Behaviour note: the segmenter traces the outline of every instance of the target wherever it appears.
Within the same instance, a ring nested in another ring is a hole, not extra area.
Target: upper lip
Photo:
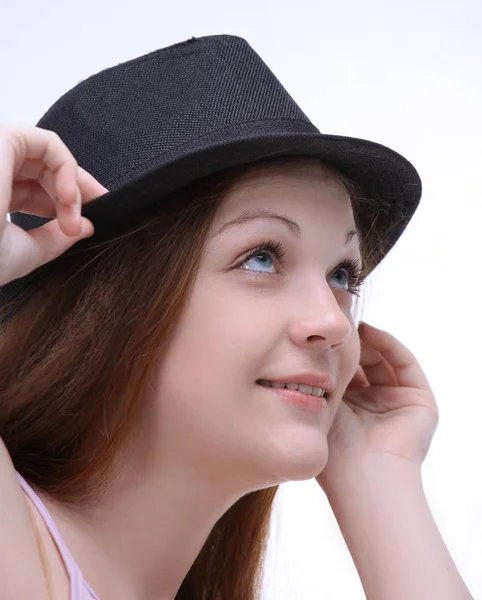
[[[263,377],[261,379],[277,383],[294,383],[312,386],[321,388],[327,392],[332,392],[335,388],[335,382],[333,377],[327,373],[304,372],[302,373],[285,375],[281,377]]]

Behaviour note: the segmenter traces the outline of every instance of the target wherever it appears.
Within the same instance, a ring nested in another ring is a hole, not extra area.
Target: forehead
[[[220,240],[225,232],[232,231],[234,235],[243,230],[243,224],[257,223],[251,227],[263,227],[263,223],[281,222],[299,241],[306,236],[312,239],[322,237],[327,245],[347,246],[352,242],[361,254],[361,236],[355,223],[350,196],[342,182],[328,170],[319,165],[289,165],[277,168],[259,169],[246,173],[230,187],[224,197],[216,218],[211,227],[209,237]]]
[[[240,217],[246,213],[269,211],[283,212],[296,219],[310,218],[324,222],[338,223],[342,226],[355,225],[349,192],[335,174],[318,161],[307,159],[295,160],[285,163],[258,167],[245,173],[234,182],[225,193],[216,220],[215,229],[226,220]]]

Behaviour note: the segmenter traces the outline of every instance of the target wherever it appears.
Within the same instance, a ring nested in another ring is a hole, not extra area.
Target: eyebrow
[[[227,229],[237,225],[240,225],[253,220],[263,218],[271,218],[279,220],[285,224],[292,233],[294,233],[299,239],[301,236],[301,230],[298,224],[286,215],[275,213],[264,209],[248,210],[232,220],[225,223],[214,233],[214,237],[218,236]],[[345,245],[348,245],[352,238],[356,236],[360,239],[359,232],[355,229],[351,229],[347,234]]]

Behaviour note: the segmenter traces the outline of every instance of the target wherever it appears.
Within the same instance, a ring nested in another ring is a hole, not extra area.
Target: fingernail
[[[82,220],[81,229],[81,234],[82,236],[87,238],[92,236],[94,232],[92,225],[88,222],[84,220]]]

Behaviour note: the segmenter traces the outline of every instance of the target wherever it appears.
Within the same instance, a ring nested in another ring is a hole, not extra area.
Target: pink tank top
[[[61,555],[67,570],[70,582],[70,600],[100,600],[84,578],[80,569],[74,560],[45,505],[40,498],[22,476],[16,471],[17,477],[23,489],[28,495],[37,508],[43,519]]]

